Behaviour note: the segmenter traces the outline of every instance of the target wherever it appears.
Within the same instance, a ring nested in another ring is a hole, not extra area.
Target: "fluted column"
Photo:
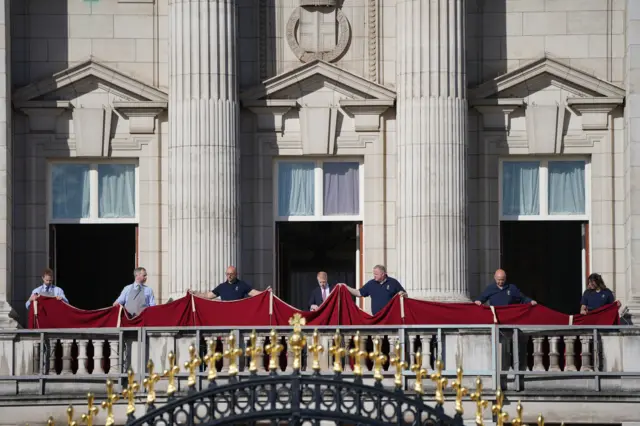
[[[467,116],[465,61],[465,13],[463,0],[397,0],[397,152],[398,164],[397,235],[398,276],[411,297],[442,301],[462,301],[468,298],[466,216],[467,212],[466,156]]]
[[[169,201],[171,285],[169,295],[174,298],[183,296],[187,288],[202,291],[211,290],[212,284],[221,281],[226,266],[238,264],[239,255],[239,168],[238,127],[239,111],[236,56],[236,0],[170,0],[170,85],[169,108]]]

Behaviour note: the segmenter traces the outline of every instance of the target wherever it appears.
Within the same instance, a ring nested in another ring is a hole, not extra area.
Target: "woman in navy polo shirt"
[[[587,289],[584,293],[581,300],[581,307],[580,314],[586,314],[605,305],[615,302],[620,306],[620,302],[616,300],[612,291],[607,288],[600,274],[594,274],[589,275],[588,280]]]

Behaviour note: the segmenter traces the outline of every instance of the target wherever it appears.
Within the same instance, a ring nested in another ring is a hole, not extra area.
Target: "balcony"
[[[565,421],[592,423],[636,421],[640,418],[636,408],[640,398],[640,329],[633,327],[552,326],[453,325],[449,326],[341,326],[340,333],[346,353],[354,346],[354,338],[358,333],[368,353],[374,351],[374,341],[379,340],[381,352],[388,356],[398,342],[409,367],[404,373],[406,390],[412,389],[415,375],[409,370],[417,352],[422,353],[424,367],[433,372],[437,359],[444,362],[443,377],[455,378],[457,366],[463,366],[466,388],[475,389],[475,378],[480,376],[487,396],[501,388],[507,396],[507,411],[515,415],[515,402],[521,399],[530,415],[542,412],[550,423]],[[4,416],[17,424],[41,422],[54,412],[62,413],[69,402],[79,406],[88,391],[104,396],[106,378],[112,379],[120,389],[127,384],[127,371],[132,370],[136,381],[140,384],[147,374],[147,361],[152,360],[158,373],[169,368],[168,354],[173,351],[181,371],[178,377],[179,391],[185,391],[188,372],[181,367],[189,358],[189,346],[193,345],[202,358],[212,343],[218,353],[227,348],[226,340],[232,333],[243,352],[249,344],[250,336],[255,329],[257,346],[263,348],[270,343],[270,327],[182,327],[120,328],[0,331],[0,405]],[[320,357],[321,374],[331,375],[334,360],[328,349],[335,344],[335,327],[305,327],[303,330],[310,344],[313,331],[318,329],[318,342],[325,348]],[[281,375],[292,372],[292,355],[286,346],[292,331],[292,327],[274,327],[284,348],[278,361]],[[228,377],[228,360],[217,362],[218,383],[225,383]],[[257,360],[259,375],[267,375],[268,356],[263,351]],[[386,361],[383,384],[392,388],[394,370]],[[345,377],[353,376],[353,360],[347,355],[342,360]],[[304,351],[302,370],[309,375],[313,355]],[[197,388],[207,387],[206,366],[201,365]],[[248,375],[248,358],[242,355],[239,365],[241,378]],[[372,365],[368,362],[365,369],[364,382],[373,384]],[[473,419],[474,403],[469,400],[465,416]],[[159,381],[157,388],[161,395],[168,383]],[[140,413],[144,412],[143,399],[144,393],[140,393]],[[428,394],[434,389],[434,383],[427,381]]]

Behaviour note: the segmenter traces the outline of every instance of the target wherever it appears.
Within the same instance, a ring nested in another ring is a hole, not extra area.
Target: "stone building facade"
[[[25,302],[45,267],[53,267],[72,304],[86,309],[109,305],[129,279],[134,265],[145,266],[159,302],[182,296],[188,288],[204,290],[221,281],[226,265],[239,265],[241,276],[258,288],[272,287],[291,304],[302,305],[318,270],[327,269],[333,278],[359,287],[375,264],[385,264],[415,298],[459,302],[478,294],[499,266],[529,294],[552,307],[576,314],[587,273],[599,272],[633,314],[640,311],[640,133],[636,131],[640,120],[640,1],[629,0],[0,0],[0,97],[0,313],[6,327],[26,318]]]

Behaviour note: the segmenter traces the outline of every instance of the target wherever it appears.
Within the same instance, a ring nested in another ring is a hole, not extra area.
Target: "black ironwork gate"
[[[183,397],[171,397],[163,407],[149,407],[148,413],[138,419],[129,418],[128,425],[172,426],[177,425],[195,426],[252,424],[269,422],[273,425],[287,424],[294,425],[319,425],[321,420],[332,421],[338,424],[373,425],[453,425],[462,426],[462,419],[457,414],[454,419],[444,414],[441,406],[429,407],[420,395],[409,395],[400,390],[393,391],[385,389],[381,385],[371,386],[363,384],[361,380],[349,381],[338,375],[333,376],[307,375],[295,373],[291,375],[250,376],[219,386],[213,384],[207,389],[197,392],[193,390]]]

